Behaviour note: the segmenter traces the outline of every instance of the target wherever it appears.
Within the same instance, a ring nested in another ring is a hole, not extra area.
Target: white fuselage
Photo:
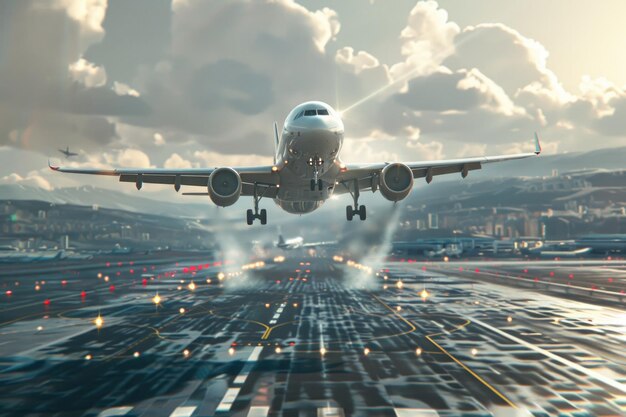
[[[284,210],[291,213],[307,213],[316,209],[333,194],[336,185],[335,180],[340,170],[340,162],[338,156],[343,143],[344,131],[343,123],[338,113],[330,106],[322,102],[313,101],[301,104],[295,107],[286,118],[277,148],[275,158],[280,178],[280,186],[275,202]],[[312,191],[310,184],[312,179],[318,179],[322,181],[322,190],[316,187]]]

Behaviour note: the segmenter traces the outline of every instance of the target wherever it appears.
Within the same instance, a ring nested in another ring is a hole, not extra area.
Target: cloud
[[[12,173],[6,176],[0,178],[0,183],[11,184],[19,184],[34,187],[41,188],[47,190],[52,190],[53,187],[51,185],[46,179],[39,175],[35,172],[29,172],[25,178],[16,173]]]
[[[107,79],[105,70],[103,67],[99,67],[90,62],[86,61],[83,57],[74,62],[69,65],[69,73],[72,79],[82,84],[86,87],[92,88],[93,87],[100,87],[106,84]]]
[[[164,163],[164,168],[173,169],[183,169],[192,168],[193,166],[191,162],[183,158],[177,153],[173,153]]]
[[[150,162],[150,158],[143,152],[139,150],[135,149],[125,149],[112,156],[105,154],[104,156],[107,162],[123,167],[147,168],[151,167]]]
[[[366,69],[371,69],[380,65],[379,61],[372,55],[364,51],[359,51],[355,56],[354,49],[350,47],[344,47],[337,50],[335,56],[335,60],[341,69],[353,72],[357,75]]]
[[[118,95],[122,96],[126,95],[134,97],[140,97],[140,93],[126,84],[125,84],[121,82],[115,81],[114,80],[112,90]]]
[[[243,166],[247,166],[272,165],[272,157],[268,156],[263,156],[251,154],[222,154],[210,151],[197,151],[192,155],[205,167]]]
[[[448,14],[446,10],[439,8],[438,3],[430,0],[417,2],[408,17],[407,26],[401,31],[401,51],[406,60],[395,64],[390,67],[391,76],[395,80],[403,79],[408,76],[424,75],[435,71],[443,61],[455,51],[454,39],[460,31],[458,24],[448,21]]]

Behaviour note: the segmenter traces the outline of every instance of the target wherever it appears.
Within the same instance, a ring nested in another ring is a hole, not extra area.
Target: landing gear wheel
[[[310,190],[313,191],[315,190],[316,185],[316,181],[313,179],[311,179],[310,184]]]
[[[250,209],[246,210],[246,219],[248,225],[252,225],[255,219],[259,219],[262,225],[265,225],[267,222],[267,213],[266,209],[261,209],[259,212],[259,202],[269,187],[261,187],[261,193],[259,193],[259,186],[256,182],[254,185],[254,210]]]
[[[366,219],[366,207],[365,205],[361,205],[359,208],[358,213],[361,221],[367,220]]]
[[[348,221],[352,221],[354,213],[353,207],[348,205],[347,207],[346,205],[346,217]]]
[[[321,179],[318,179],[317,182],[318,190],[321,191],[322,191],[323,187],[323,183]]]

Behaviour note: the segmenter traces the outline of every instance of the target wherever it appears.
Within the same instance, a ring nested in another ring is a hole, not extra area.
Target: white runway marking
[[[243,368],[239,374],[234,380],[233,384],[239,385],[244,384],[246,380],[255,363],[258,359],[263,349],[263,346],[256,346],[253,350],[246,362]]]
[[[439,417],[438,412],[432,409],[428,409],[406,408],[394,408],[397,417]]]
[[[481,321],[471,317],[467,317],[473,322],[513,341],[524,346],[560,363],[599,381],[620,391],[624,394],[626,394],[626,385],[580,365],[553,353],[538,346],[532,344]]]
[[[268,415],[270,407],[268,406],[255,406],[251,407],[247,415],[247,417],[265,417]]]
[[[216,412],[225,412],[229,411],[233,404],[241,388],[228,388],[222,400],[216,409]]]
[[[116,407],[110,408],[101,412],[98,416],[99,417],[119,417],[124,416],[130,412],[133,408],[132,406],[122,406],[120,407]]]
[[[170,415],[170,417],[190,417],[196,409],[198,407],[194,406],[178,406]]]
[[[322,407],[317,409],[317,417],[344,417],[345,415],[343,409],[344,408],[332,407]]]

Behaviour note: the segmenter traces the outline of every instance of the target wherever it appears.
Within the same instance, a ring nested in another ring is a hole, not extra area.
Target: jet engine
[[[216,169],[210,174],[208,182],[208,191],[210,198],[216,205],[224,207],[232,205],[239,199],[242,188],[242,182],[239,174],[232,168],[225,167]]]
[[[391,201],[399,201],[407,197],[411,191],[413,186],[413,174],[411,170],[407,165],[400,163],[393,163],[383,167],[379,180],[379,187],[382,195],[387,199]]]

